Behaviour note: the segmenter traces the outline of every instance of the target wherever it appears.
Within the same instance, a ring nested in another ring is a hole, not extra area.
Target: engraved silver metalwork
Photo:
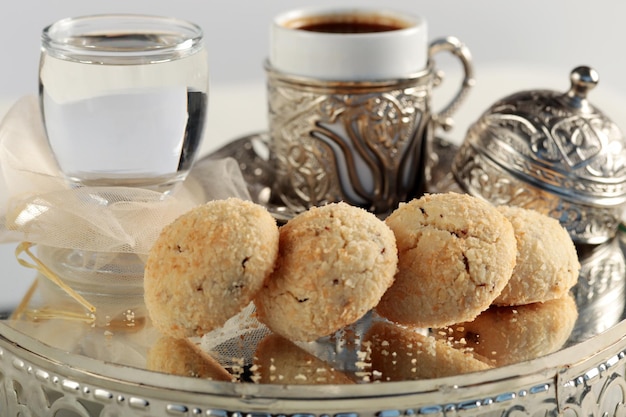
[[[421,194],[424,186],[424,146],[438,126],[448,127],[451,122],[450,116],[457,108],[474,82],[470,54],[467,48],[455,38],[446,38],[432,43],[429,50],[430,61],[428,69],[403,79],[365,82],[324,81],[298,77],[278,72],[267,64],[271,156],[275,169],[278,193],[286,206],[295,213],[329,202],[344,201],[380,214],[388,213],[400,202]],[[465,73],[464,80],[457,94],[441,113],[433,114],[430,107],[431,89],[442,80],[434,67],[434,55],[446,51],[461,59]]]
[[[598,74],[590,67],[577,67],[571,73],[571,89],[565,93],[543,90],[522,91],[494,103],[470,128],[455,158],[452,168],[455,177],[463,190],[497,204],[506,204],[533,208],[558,219],[569,232],[574,241],[585,243],[602,243],[615,235],[626,200],[626,141],[616,124],[588,101],[587,94],[598,82]]]

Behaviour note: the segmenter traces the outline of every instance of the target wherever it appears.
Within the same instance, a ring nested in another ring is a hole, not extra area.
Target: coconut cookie
[[[386,292],[377,308],[377,312],[390,320],[419,327],[441,327],[460,322],[469,321],[488,308],[510,279],[516,259],[516,242],[513,227],[506,217],[489,203],[466,194],[447,193],[443,194],[430,194],[401,205],[387,218],[386,223],[393,231],[397,239],[399,261],[395,284]]]
[[[180,339],[164,336],[158,340],[148,353],[146,367],[149,370],[171,374],[192,377],[203,378],[220,381],[233,381],[233,376],[208,354],[195,345],[187,339]]]
[[[164,228],[150,251],[146,264],[144,278],[146,308],[155,326],[164,334],[179,338],[202,335],[220,326],[247,306],[273,269],[278,251],[278,228],[274,219],[265,208],[254,203],[233,198],[216,200],[194,208]]]
[[[517,244],[517,261],[511,279],[500,295],[495,299],[494,303],[500,305],[519,305],[545,301],[562,297],[577,283],[580,267],[576,249],[567,231],[561,225],[558,220],[533,210],[517,207],[502,206],[497,209],[507,217],[514,227]]]
[[[335,203],[310,209],[296,216],[280,229],[280,249],[275,270],[254,299],[259,320],[264,323],[274,332],[288,339],[296,341],[310,341],[329,335],[360,318],[378,303],[382,295],[392,283],[398,260],[394,235],[384,222],[365,210],[343,203]]]
[[[568,294],[560,298],[544,302],[511,307],[501,307],[493,306],[481,314],[471,322],[450,326],[447,336],[458,346],[470,348],[476,353],[491,361],[497,366],[501,366],[535,358],[557,351],[565,344],[573,329],[578,316],[577,307],[573,298]]]
[[[354,384],[354,381],[341,371],[335,369],[327,363],[311,354],[290,341],[276,334],[270,334],[260,342],[255,353],[253,373],[255,382],[273,384],[309,385],[324,384]]]
[[[444,341],[419,333],[415,328],[403,327],[387,322],[378,322],[373,324],[366,334],[362,346],[367,363],[371,364],[372,381],[403,381],[444,377],[485,370],[493,367],[489,364],[477,359],[470,352],[454,348]]]

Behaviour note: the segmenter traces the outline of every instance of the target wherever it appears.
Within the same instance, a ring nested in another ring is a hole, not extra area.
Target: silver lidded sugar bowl
[[[548,90],[522,91],[503,98],[488,108],[470,128],[452,163],[452,172],[459,186],[466,192],[483,198],[495,204],[505,204],[532,208],[558,219],[576,243],[597,244],[604,242],[615,236],[626,201],[626,140],[617,125],[588,101],[587,94],[599,83],[598,73],[590,67],[580,66],[571,71],[571,88],[564,93]]]

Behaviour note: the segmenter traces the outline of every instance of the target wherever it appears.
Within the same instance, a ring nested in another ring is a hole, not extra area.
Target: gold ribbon
[[[25,267],[34,269],[55,284],[86,309],[88,310],[87,318],[81,316],[73,318],[81,320],[94,321],[95,317],[96,308],[83,297],[62,281],[60,277],[40,260],[30,249],[36,244],[29,242],[22,242],[16,247],[15,254],[16,258],[19,264]],[[20,304],[15,311],[13,315],[15,317],[19,316],[25,309],[37,286],[37,281],[35,281]],[[60,314],[58,312],[42,310],[38,312],[37,316],[41,318],[46,318],[62,316],[66,316],[66,314]],[[30,257],[30,261],[22,258],[22,253]]]

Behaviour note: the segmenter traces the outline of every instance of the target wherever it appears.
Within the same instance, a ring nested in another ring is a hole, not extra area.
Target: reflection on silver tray
[[[525,362],[481,372],[431,380],[361,384],[350,386],[291,386],[225,383],[161,374],[75,354],[45,344],[0,321],[0,414],[31,416],[187,416],[198,415],[226,417],[252,416],[256,417],[296,415],[310,417],[395,417],[425,414],[436,416],[581,416],[620,416],[626,414],[626,323],[623,319],[625,262],[623,240],[626,231],[622,231],[616,239],[604,245],[578,247],[582,268],[580,281],[574,293],[580,312],[579,321],[567,347],[555,353]],[[264,205],[279,219],[286,220],[293,216],[272,195],[272,172],[263,133],[239,139],[197,163],[210,163],[211,159],[229,156],[238,160],[253,199]],[[455,187],[448,174],[449,161],[456,148],[443,140],[436,140],[432,145],[433,158],[429,167],[430,191],[445,191]]]
[[[624,319],[626,263],[624,255],[625,254],[623,230],[618,236],[605,244],[597,245],[577,245],[581,268],[578,283],[572,291],[577,303],[579,314],[578,321],[570,338],[570,343],[575,343],[597,335]]]

